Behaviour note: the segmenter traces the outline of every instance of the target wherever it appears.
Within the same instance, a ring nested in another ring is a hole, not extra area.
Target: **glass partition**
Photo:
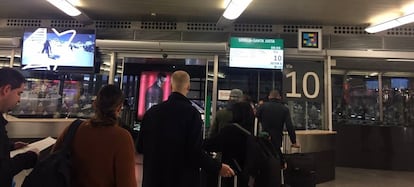
[[[93,114],[92,101],[101,87],[107,83],[107,76],[91,74],[69,73],[61,73],[42,71],[23,71],[27,81],[25,85],[25,89],[21,96],[21,101],[9,114],[19,118],[89,118]]]
[[[402,77],[382,77],[383,87],[383,92],[382,96],[383,102],[383,112],[384,116],[383,123],[390,125],[408,125],[412,123],[414,119],[414,101],[413,97],[414,91],[414,82],[412,78]]]
[[[378,77],[374,76],[350,75],[332,75],[333,103],[332,112],[334,121],[341,121],[345,120],[349,123],[356,124],[373,124],[379,121],[379,102],[378,98],[379,86]]]
[[[333,123],[342,123],[358,125],[382,125],[405,126],[413,125],[414,117],[414,80],[408,73],[405,77],[399,76],[398,72],[395,76],[388,72],[373,76],[369,76],[370,72],[365,72],[366,75],[352,75],[352,71],[345,75],[332,75],[333,118]]]
[[[319,102],[297,101],[289,101],[288,104],[291,114],[292,122],[297,130],[308,130],[323,129],[322,122],[322,108],[321,110],[322,104]]]

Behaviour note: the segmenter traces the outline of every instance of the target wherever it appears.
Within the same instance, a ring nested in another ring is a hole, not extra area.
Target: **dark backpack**
[[[258,136],[258,137],[251,135],[251,133],[239,125],[237,124],[233,124],[248,135],[246,141],[246,147],[245,164],[243,167],[243,174],[250,176],[254,178],[254,187],[268,187],[281,186],[281,174],[280,176],[281,168],[281,161],[283,156],[281,152],[275,148],[275,147],[271,142],[268,136]]]
[[[268,139],[261,137],[251,137],[246,141],[247,151],[247,156],[246,154],[247,159],[245,168],[251,176],[255,178],[254,183],[254,187],[266,187],[281,186],[281,174],[280,176],[281,169],[281,163],[280,158],[272,143]]]
[[[70,146],[77,129],[83,121],[78,119],[72,122],[63,140],[63,146],[58,150],[52,153],[47,157],[43,160],[38,163],[33,169],[31,173],[25,178],[23,182],[22,187],[70,187],[70,181],[71,183],[70,175],[71,171]]]

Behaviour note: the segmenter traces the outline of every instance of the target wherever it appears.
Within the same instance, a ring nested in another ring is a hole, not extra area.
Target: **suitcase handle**
[[[234,175],[233,177],[234,183],[234,187],[237,187],[237,175]],[[221,181],[222,177],[220,175],[218,178],[218,187],[221,187]]]

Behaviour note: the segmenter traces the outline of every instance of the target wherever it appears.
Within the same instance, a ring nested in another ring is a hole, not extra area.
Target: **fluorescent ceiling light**
[[[414,62],[414,59],[386,59],[386,61],[393,62]]]
[[[388,21],[375,25],[368,27],[364,30],[369,33],[374,33],[386,30],[393,28],[410,23],[414,22],[414,13],[410,13],[412,14],[405,15],[401,17]]]
[[[403,25],[404,24],[402,24],[395,19],[393,20],[392,20],[385,22],[372,26],[369,27],[365,29],[366,32],[371,33],[375,33],[386,30]]]
[[[411,14],[410,14],[403,16],[399,18],[397,18],[397,21],[403,24],[407,24],[413,22],[414,22],[414,13],[413,13]]]
[[[71,4],[65,0],[46,0],[50,3],[64,12],[68,15],[73,17],[78,16],[82,13],[81,12]]]
[[[233,20],[239,17],[241,14],[247,7],[252,1],[253,0],[232,0],[228,5],[226,9],[223,14],[223,17],[227,18],[225,19]]]
[[[374,73],[370,73],[369,76],[377,76],[378,74],[378,72],[372,72]]]

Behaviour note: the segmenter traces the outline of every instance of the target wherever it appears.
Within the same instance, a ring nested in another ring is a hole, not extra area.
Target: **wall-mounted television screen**
[[[404,78],[391,78],[391,88],[398,89],[407,89],[408,87],[408,79]]]
[[[22,70],[41,70],[64,71],[93,71],[94,62],[95,44],[96,35],[94,30],[78,30],[72,29],[58,30],[54,28],[39,28],[32,30],[27,30],[24,32],[22,50]]]
[[[283,70],[284,52],[284,46],[283,39],[256,38],[236,37],[230,37],[230,49],[229,66],[232,67],[251,68],[272,69],[276,69]]]
[[[366,83],[366,88],[369,89],[374,90],[379,89],[378,80],[368,80],[364,83]]]

